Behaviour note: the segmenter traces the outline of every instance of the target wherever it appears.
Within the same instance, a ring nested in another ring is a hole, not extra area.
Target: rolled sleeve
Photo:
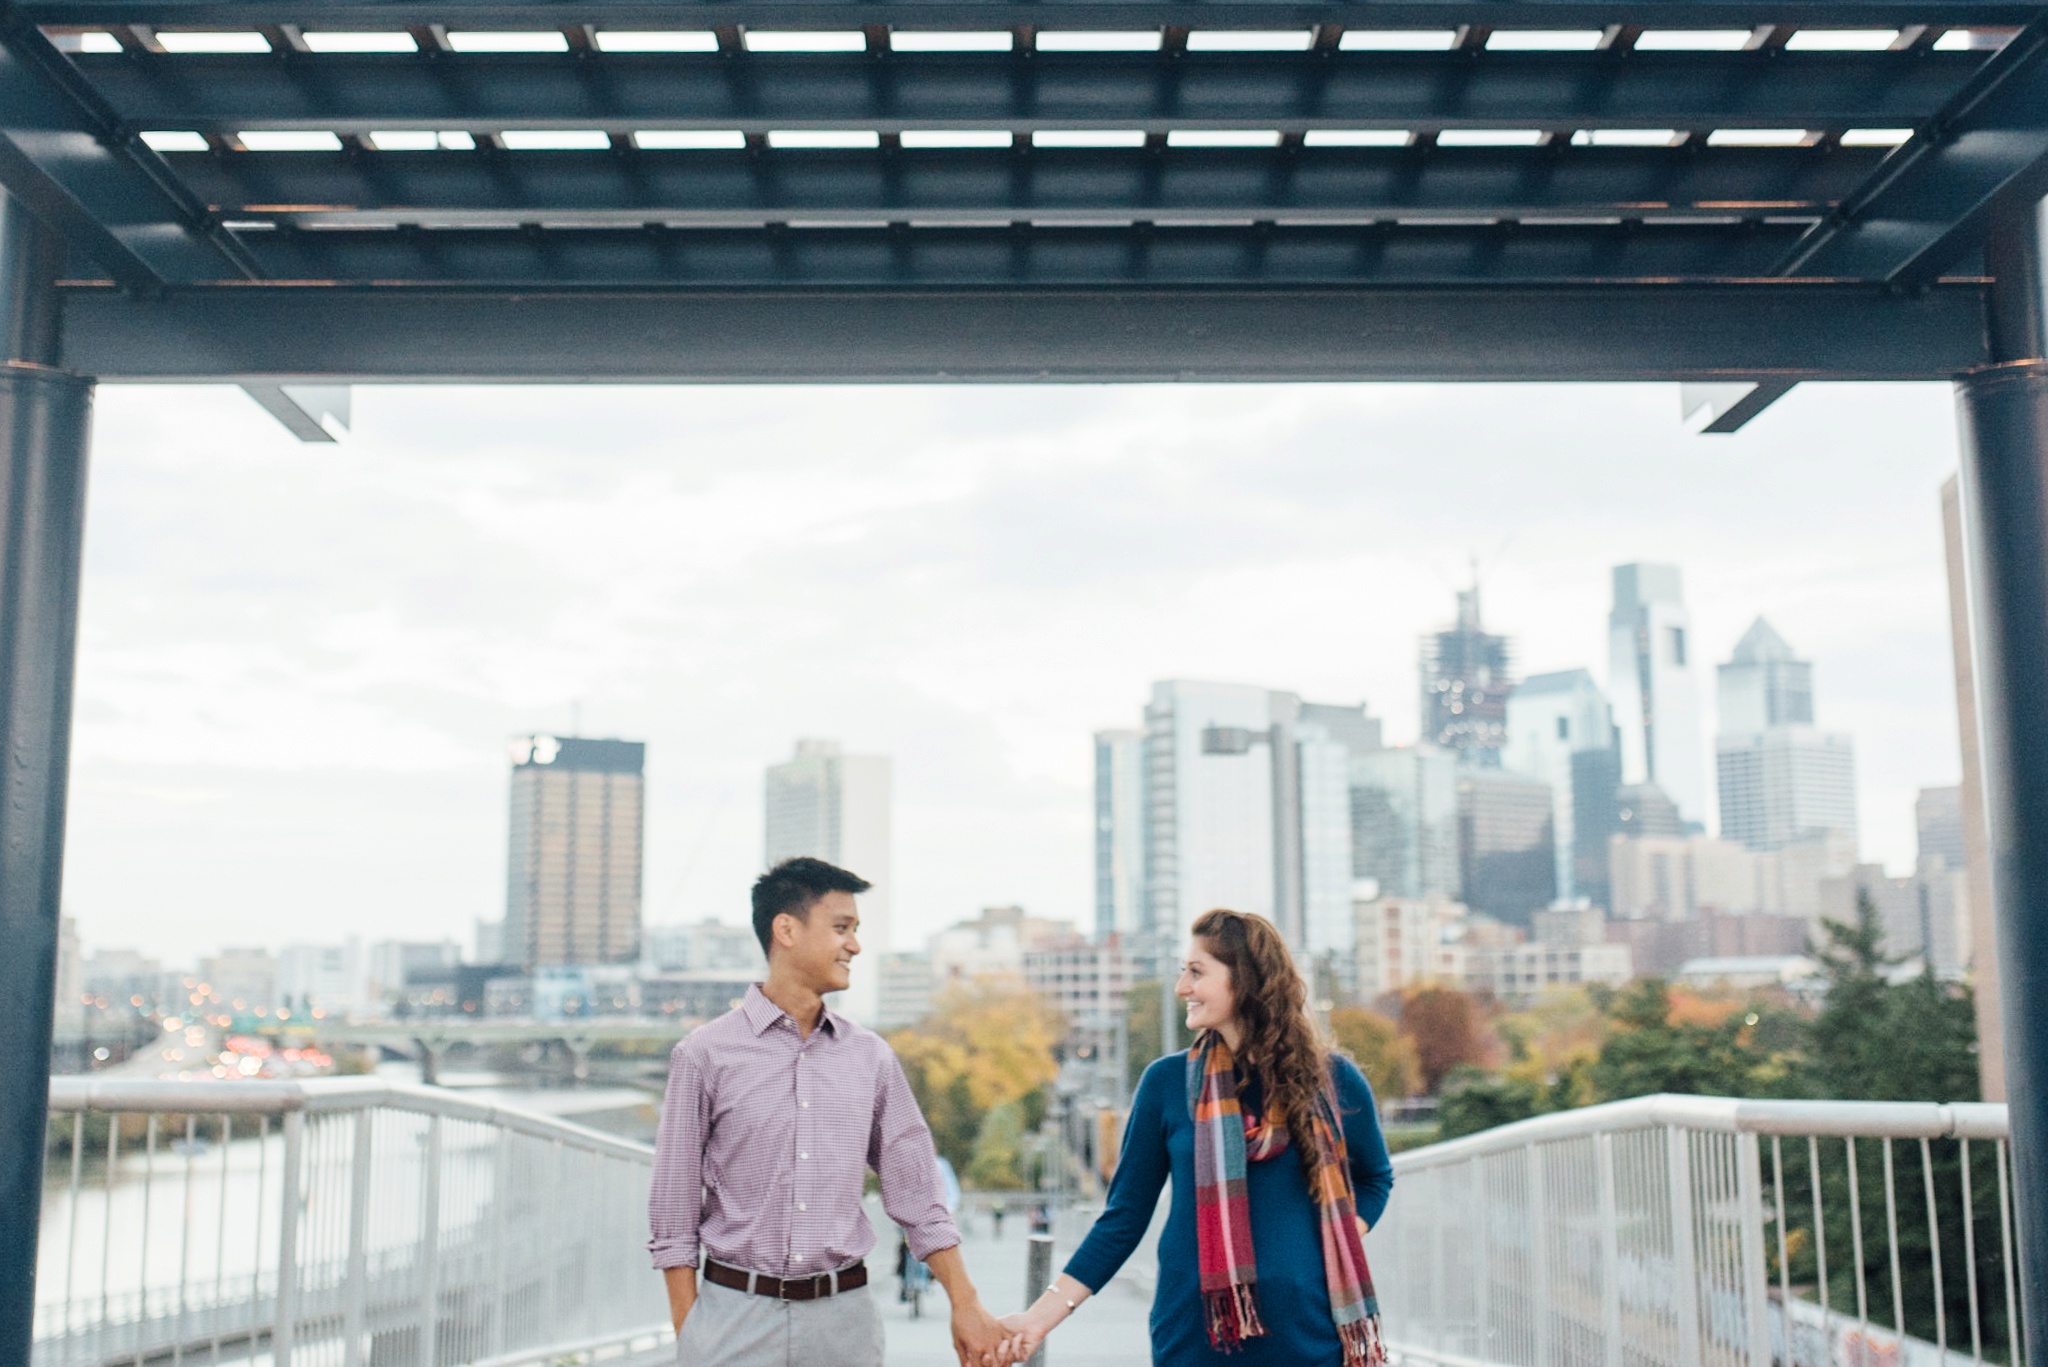
[[[709,1128],[710,1104],[702,1062],[685,1039],[672,1053],[662,1120],[659,1130],[649,1198],[650,1252],[655,1268],[695,1267],[699,1258],[699,1228],[703,1204],[703,1156]]]
[[[944,1204],[934,1143],[899,1061],[891,1050],[881,1071],[867,1160],[878,1176],[884,1212],[904,1229],[911,1254],[921,1260],[961,1242],[960,1232]]]

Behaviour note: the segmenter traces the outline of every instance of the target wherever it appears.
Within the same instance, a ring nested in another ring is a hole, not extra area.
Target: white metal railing
[[[1402,1359],[1450,1367],[1773,1367],[1958,1367],[1987,1361],[2018,1364],[2013,1221],[2004,1105],[1763,1101],[1657,1095],[1540,1117],[1397,1156],[1397,1195],[1371,1241],[1374,1273],[1390,1344]]]
[[[120,1082],[54,1079],[40,1250],[33,1367],[259,1362],[269,1367],[445,1367],[486,1362],[502,1367],[656,1343],[667,1330],[665,1297],[643,1254],[651,1148],[573,1124],[433,1089],[367,1080]]]

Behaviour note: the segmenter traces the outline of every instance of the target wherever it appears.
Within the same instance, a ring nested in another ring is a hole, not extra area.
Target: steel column
[[[0,194],[0,326],[5,328],[5,360],[0,365],[0,944],[0,1096],[8,1099],[0,1109],[0,1362],[28,1362],[33,1328],[35,1270],[52,1034],[67,770],[84,506],[86,450],[93,382],[49,367],[57,352],[53,274],[62,244],[16,202]]]
[[[2036,207],[1995,225],[1985,256],[1999,277],[1992,293],[1991,334],[1996,362],[1965,374],[1956,384],[1962,451],[1963,514],[1969,557],[1970,615],[1976,638],[1978,724],[1982,745],[1986,826],[1990,835],[1992,903],[1998,926],[1998,973],[2005,1018],[2005,1053],[2019,1237],[2019,1285],[2028,1360],[2048,1351],[2048,1222],[2048,692],[2040,684],[2048,672],[2048,308],[2043,308],[2043,218]]]

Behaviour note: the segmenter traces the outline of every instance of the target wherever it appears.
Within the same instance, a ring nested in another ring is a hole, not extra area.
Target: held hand
[[[1028,1314],[1018,1313],[1002,1317],[1000,1322],[1012,1336],[1010,1340],[1011,1361],[1015,1363],[1024,1363],[1039,1349],[1048,1333],[1048,1327],[1034,1323]]]
[[[953,1304],[951,1319],[951,1327],[956,1353],[963,1367],[1007,1367],[1014,1360],[1010,1354],[1010,1335],[1003,1325],[991,1315],[978,1299],[964,1299]]]

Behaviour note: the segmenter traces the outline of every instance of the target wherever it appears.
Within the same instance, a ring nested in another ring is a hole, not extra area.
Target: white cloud
[[[1912,789],[1956,775],[1936,486],[1954,460],[1946,387],[1803,387],[1733,439],[1684,434],[1669,387],[1163,386],[1083,388],[392,388],[357,391],[355,435],[341,446],[301,447],[234,390],[104,389],[100,398],[84,615],[69,897],[89,940],[190,953],[223,941],[453,933],[502,903],[503,737],[536,726],[629,736],[650,741],[649,918],[738,911],[759,854],[759,770],[805,734],[897,757],[899,917],[908,939],[988,902],[1019,901],[1053,915],[1089,918],[1089,730],[1134,722],[1151,679],[1183,674],[1260,682],[1329,700],[1367,699],[1397,737],[1413,734],[1416,638],[1444,620],[1470,554],[1484,565],[1488,622],[1515,635],[1526,671],[1604,663],[1608,567],[1638,557],[1682,564],[1703,656],[1718,660],[1760,611],[1817,663],[1822,724],[1857,732],[1867,851],[1897,865],[1910,860]]]

